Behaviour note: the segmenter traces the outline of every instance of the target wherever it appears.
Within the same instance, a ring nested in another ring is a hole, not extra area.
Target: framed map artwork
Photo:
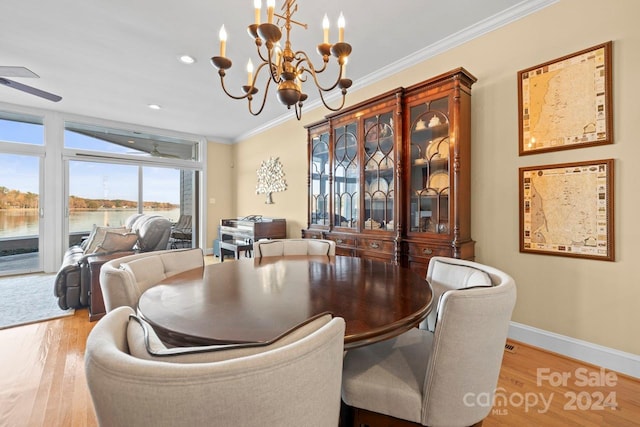
[[[520,221],[520,252],[587,258],[610,261],[614,261],[614,246],[613,187],[614,159],[519,168]]]
[[[612,84],[612,61],[611,56],[612,42],[610,41],[573,54],[518,72],[519,142],[519,156],[536,153],[613,143]]]

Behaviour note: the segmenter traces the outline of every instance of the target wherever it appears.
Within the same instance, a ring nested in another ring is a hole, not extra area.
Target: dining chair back
[[[85,369],[87,382],[99,425],[137,427],[162,426],[290,426],[335,427],[338,423],[340,408],[340,387],[343,355],[344,323],[343,318],[333,318],[287,345],[246,356],[224,359],[210,362],[186,363],[140,359],[130,354],[127,330],[130,322],[134,322],[134,310],[129,307],[120,307],[106,314],[94,327],[87,340],[85,356]]]
[[[427,318],[419,327],[434,332],[438,311],[438,302],[443,294],[447,291],[457,289],[462,289],[479,286],[490,286],[494,283],[486,271],[466,264],[466,262],[453,262],[447,258],[433,257],[428,266],[426,278],[432,288],[432,291],[435,310],[431,310]]]
[[[270,240],[260,240],[253,243],[253,252],[255,258],[275,256],[302,255],[320,255],[335,256],[335,251],[336,245],[334,241],[321,239],[272,239]]]
[[[457,289],[443,290],[437,302],[434,331],[415,328],[393,339],[348,351],[344,363],[342,396],[345,403],[354,409],[354,425],[393,425],[395,421],[403,425],[448,426],[465,426],[478,425],[491,411],[511,316],[516,300],[515,282],[509,275],[495,268],[474,262],[442,257],[433,257],[428,268],[433,273],[440,269],[451,270],[443,276],[466,283],[471,275],[482,272],[491,282],[483,285],[478,277],[476,286],[461,286]]]

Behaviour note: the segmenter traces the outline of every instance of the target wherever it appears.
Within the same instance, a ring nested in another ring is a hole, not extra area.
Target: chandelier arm
[[[265,56],[264,58],[263,52],[260,45],[256,45],[256,49],[259,57],[262,62],[268,62],[268,60]],[[267,51],[267,53],[269,53],[269,49],[265,46],[265,48]]]
[[[328,66],[329,60],[327,57],[326,61],[323,57],[323,65],[321,69],[316,69],[313,63],[306,53],[307,52],[301,51],[296,51],[294,57],[296,61],[296,68],[301,64],[306,63],[310,69],[313,69],[316,74],[320,74],[326,70]]]
[[[220,75],[221,85],[221,86],[223,90],[226,95],[233,99],[240,100],[248,98],[250,95],[250,93],[245,93],[244,95],[238,96],[234,95],[227,90],[224,79],[224,75]]]
[[[261,71],[264,67],[268,66],[270,70],[271,70],[269,74],[270,74],[269,80],[273,79],[273,66],[270,62],[264,61],[257,67],[252,83],[252,88],[255,87],[255,84],[258,79],[259,74],[260,75]],[[273,82],[277,83],[277,80]]]
[[[265,61],[263,65],[269,64],[270,75],[270,79],[275,83],[279,83],[279,68],[276,64],[272,62],[271,55],[271,50],[269,50],[268,61]]]
[[[303,107],[302,103],[298,103],[296,104],[295,105],[295,112],[297,120],[301,120],[302,114],[302,107]]]
[[[301,67],[300,74],[306,73],[311,75],[316,86],[320,92],[329,92],[336,88],[339,84],[341,80],[342,68],[340,71],[335,82],[331,86],[324,88],[320,83],[317,77],[317,72],[313,68],[309,68]]]
[[[323,92],[319,88],[318,92],[320,96],[320,98],[322,102],[325,107],[326,108],[332,111],[338,111],[340,110],[344,107],[346,99],[346,89],[342,89],[342,101],[339,107],[334,108],[327,104],[326,100],[324,99]]]
[[[278,83],[278,68],[277,64],[273,63],[271,56],[271,52],[276,49],[270,49],[265,46],[266,52],[267,54],[265,58],[263,52],[258,45],[257,47],[257,52],[259,57],[262,62],[262,66],[268,64],[271,71],[271,78],[273,79],[274,83]]]
[[[296,54],[297,63],[296,61],[296,67],[303,64],[307,64],[307,67],[301,67],[299,75],[301,75],[306,72],[311,75],[317,88],[322,91],[329,92],[336,88],[340,84],[341,78],[343,71],[343,64],[339,64],[339,72],[336,81],[330,86],[326,88],[322,86],[317,78],[317,75],[326,69],[327,63],[325,62],[321,70],[317,71],[314,67],[312,62],[309,58],[305,52],[299,51]],[[303,56],[298,58],[298,55]]]
[[[253,111],[251,106],[252,104],[253,97],[250,97],[248,103],[248,107],[251,114],[255,116],[260,115],[263,110],[266,104],[266,101],[269,90],[270,85],[272,80],[269,77],[266,81],[265,91],[259,110],[255,112]],[[255,84],[255,78],[254,80],[254,86]]]

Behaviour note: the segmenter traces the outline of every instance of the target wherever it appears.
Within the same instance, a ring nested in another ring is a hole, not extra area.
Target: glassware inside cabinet
[[[324,225],[329,225],[330,221],[329,208],[329,195],[330,191],[329,184],[330,167],[329,162],[329,133],[325,132],[312,138],[310,166],[309,168],[311,177],[310,197],[309,198],[311,217],[311,224]]]
[[[451,150],[449,122],[449,98],[441,98],[416,105],[410,108],[410,165],[411,171],[410,194],[410,215],[408,227],[411,232],[449,233],[449,198],[451,182],[450,165]]]
[[[364,223],[362,227],[366,230],[395,230],[394,216],[395,186],[394,180],[396,163],[395,158],[394,145],[395,137],[392,111],[364,119],[364,150],[363,159],[365,166],[364,175],[365,181],[363,186],[364,202]]]
[[[339,227],[357,228],[358,214],[360,191],[360,174],[358,163],[357,124],[353,122],[335,128],[334,133],[334,191],[333,198],[334,220],[334,226]]]

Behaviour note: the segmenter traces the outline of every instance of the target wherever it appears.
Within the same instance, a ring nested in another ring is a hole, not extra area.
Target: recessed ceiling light
[[[192,64],[196,62],[196,59],[193,57],[189,55],[182,55],[178,58],[182,63],[187,64]]]
[[[147,106],[151,109],[156,110],[160,110],[161,108],[161,106],[157,104],[150,104]]]

